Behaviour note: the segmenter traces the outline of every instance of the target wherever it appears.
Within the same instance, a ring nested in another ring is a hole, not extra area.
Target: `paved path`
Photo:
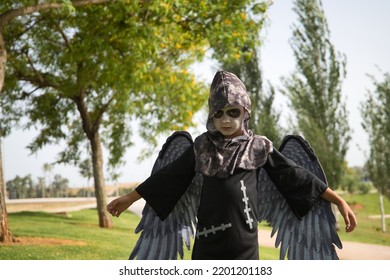
[[[343,249],[336,249],[338,255],[341,260],[390,260],[390,246],[386,246],[370,244],[353,242],[346,241],[342,241],[343,245]],[[260,246],[269,247],[274,247],[275,241],[275,237],[273,238],[270,237],[270,231],[266,230],[259,230],[259,242]],[[141,215],[144,204],[143,198],[132,205],[129,210],[138,215]]]
[[[339,249],[336,247],[337,254],[341,260],[390,260],[390,246],[377,245],[373,244],[360,243],[347,241],[342,241],[343,249]],[[275,235],[272,239],[270,236],[271,231],[263,230],[259,230],[259,242],[260,246],[270,247],[274,247],[275,241]]]

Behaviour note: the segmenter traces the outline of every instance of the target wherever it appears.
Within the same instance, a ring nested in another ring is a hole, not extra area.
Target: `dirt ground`
[[[72,240],[56,238],[52,238],[32,237],[18,237],[16,238],[15,238],[14,242],[10,243],[0,244],[0,248],[2,246],[10,246],[31,245],[51,245],[55,246],[60,245],[72,245],[83,246],[87,244],[85,242]]]

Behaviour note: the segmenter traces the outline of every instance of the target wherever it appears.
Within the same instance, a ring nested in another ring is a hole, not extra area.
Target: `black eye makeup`
[[[239,109],[229,109],[231,110],[227,110],[226,113],[229,117],[233,118],[237,118],[240,117],[241,113],[241,110]],[[220,110],[216,112],[213,117],[217,119],[221,118],[224,114],[224,111],[222,110]]]

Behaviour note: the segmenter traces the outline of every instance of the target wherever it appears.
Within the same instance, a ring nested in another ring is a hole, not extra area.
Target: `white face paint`
[[[244,110],[242,106],[236,105],[229,105],[220,110],[215,113],[213,117],[213,121],[215,128],[225,136],[225,138],[233,138],[242,135],[243,133],[242,127],[244,115]]]

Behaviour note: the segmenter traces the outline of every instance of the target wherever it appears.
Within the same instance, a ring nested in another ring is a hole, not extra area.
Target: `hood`
[[[206,176],[215,176],[218,178],[226,178],[234,174],[237,169],[247,170],[254,170],[264,165],[267,160],[268,154],[272,152],[272,142],[265,137],[253,134],[248,128],[248,123],[250,115],[251,102],[245,86],[241,80],[234,74],[226,71],[218,71],[215,75],[210,88],[210,94],[208,102],[209,106],[209,113],[207,123],[207,131],[195,139],[194,145],[196,164],[195,171]],[[239,105],[244,107],[244,111],[243,128],[245,135],[231,139],[225,139],[221,133],[215,133],[216,129],[213,122],[213,116],[219,110],[223,109],[226,105]]]
[[[216,112],[222,109],[226,106],[231,105],[239,105],[243,106],[246,112],[247,116],[244,117],[244,129],[247,134],[248,130],[248,125],[247,125],[250,115],[251,106],[251,102],[245,86],[241,80],[234,74],[226,71],[218,71],[215,75],[210,88],[210,93],[208,101],[209,113],[206,127],[208,131],[212,132],[216,131],[212,118]]]

